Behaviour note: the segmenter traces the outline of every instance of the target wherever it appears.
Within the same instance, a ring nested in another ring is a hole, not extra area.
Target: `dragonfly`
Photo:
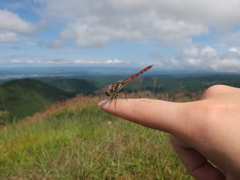
[[[150,65],[146,67],[137,73],[125,79],[117,81],[118,82],[114,82],[110,84],[109,84],[98,90],[94,91],[95,94],[99,94],[103,93],[107,96],[110,97],[111,102],[114,98],[116,100],[118,96],[119,91],[124,87],[122,86],[128,85],[126,84],[130,84],[134,81],[131,81],[136,77],[140,75],[145,72],[151,68],[152,68],[153,65]],[[126,98],[126,93],[125,96]]]

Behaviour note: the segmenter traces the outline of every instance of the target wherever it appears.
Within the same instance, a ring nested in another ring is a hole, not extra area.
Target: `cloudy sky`
[[[238,0],[164,0],[0,0],[0,67],[33,66],[124,66],[143,67],[153,63],[158,68],[190,69],[225,72],[240,72],[240,1]]]

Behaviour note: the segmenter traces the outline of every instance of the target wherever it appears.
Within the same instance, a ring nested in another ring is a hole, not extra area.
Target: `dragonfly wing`
[[[97,94],[102,94],[104,91],[101,89],[97,89],[99,90],[95,90],[94,93]]]
[[[108,87],[112,84],[107,84],[109,85],[106,85],[102,88],[94,91],[95,94],[102,94],[110,88]]]

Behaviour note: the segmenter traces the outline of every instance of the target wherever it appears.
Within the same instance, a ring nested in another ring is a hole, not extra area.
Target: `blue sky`
[[[240,72],[240,1],[236,0],[194,0],[167,0],[74,0],[0,0],[0,67],[42,66],[40,67],[59,66],[122,66],[143,67],[151,64],[160,69],[202,70],[214,72]]]

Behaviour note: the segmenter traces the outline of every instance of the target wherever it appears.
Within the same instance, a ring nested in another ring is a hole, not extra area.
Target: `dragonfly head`
[[[108,96],[110,96],[111,92],[109,91],[105,91],[105,95]]]

